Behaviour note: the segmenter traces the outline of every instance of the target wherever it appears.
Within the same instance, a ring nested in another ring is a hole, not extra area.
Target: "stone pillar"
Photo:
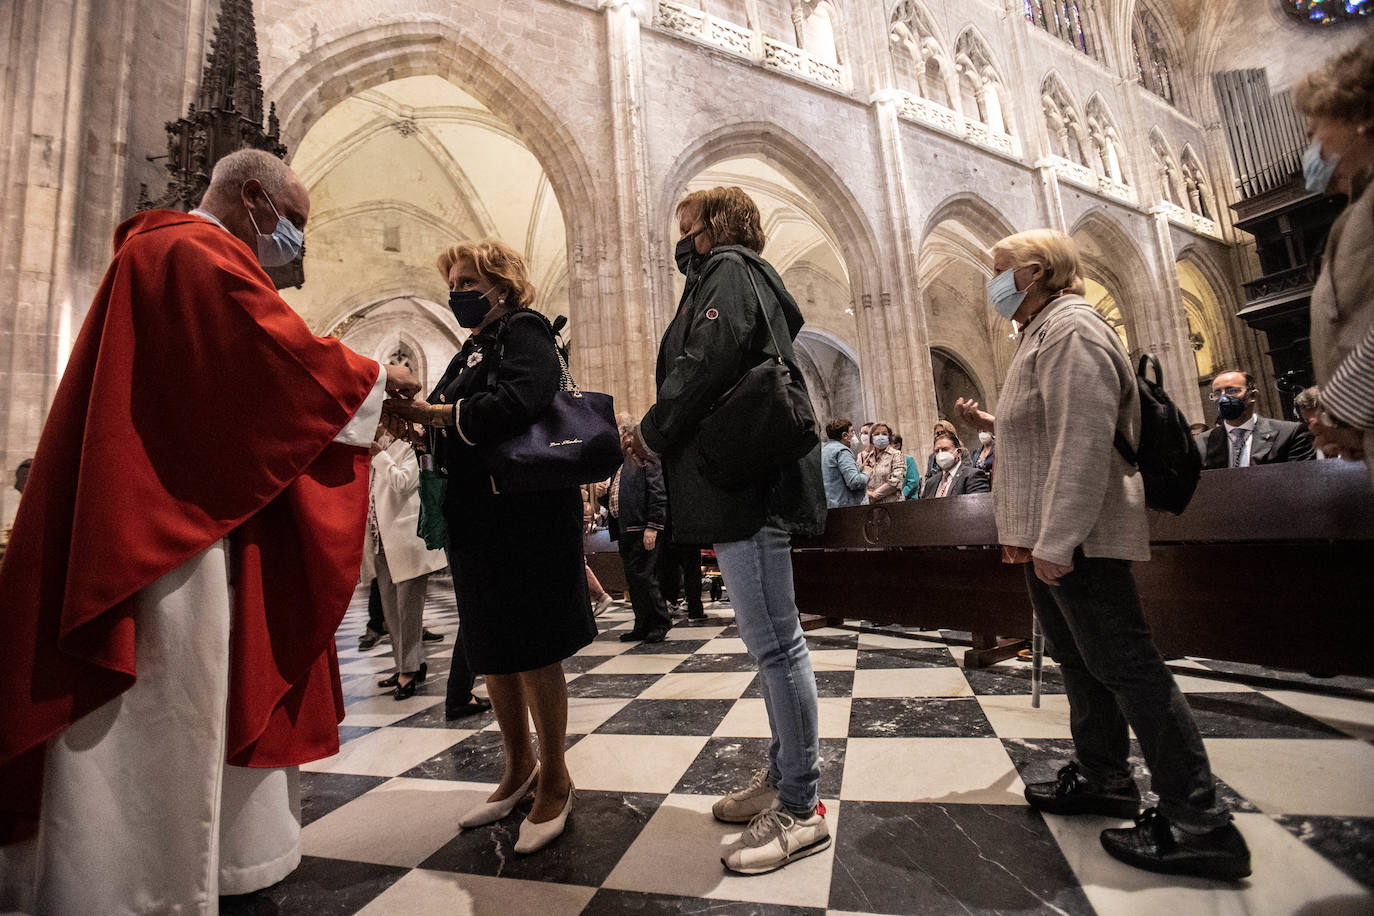
[[[600,0],[606,24],[609,81],[607,101],[613,144],[614,226],[608,226],[611,248],[618,256],[600,258],[599,304],[585,311],[584,323],[599,320],[603,328],[616,327],[620,333],[602,341],[600,359],[594,360],[604,375],[587,380],[590,387],[602,385],[617,396],[617,408],[639,416],[653,402],[655,354],[661,333],[649,271],[653,260],[650,249],[662,231],[650,225],[643,115],[644,93],[640,25],[632,0]]]
[[[884,319],[886,359],[880,360],[882,374],[891,377],[891,390],[880,404],[892,422],[909,436],[932,425],[938,414],[925,313],[917,280],[917,251],[920,241],[912,230],[912,218],[916,211],[907,179],[904,153],[897,112],[899,98],[895,92],[883,91],[873,95],[872,104],[878,130],[880,164],[887,203],[892,253],[892,291],[884,291],[880,299]]]
[[[1139,346],[1153,353],[1159,359],[1164,377],[1165,388],[1191,422],[1205,422],[1201,405],[1197,396],[1196,365],[1188,338],[1187,318],[1177,274],[1176,259],[1168,217],[1162,207],[1151,209],[1152,242],[1151,249],[1155,259],[1154,270],[1160,281],[1157,286],[1160,295],[1133,306],[1147,328],[1150,339],[1141,341]]]

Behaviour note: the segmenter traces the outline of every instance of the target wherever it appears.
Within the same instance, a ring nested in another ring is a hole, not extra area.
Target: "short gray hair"
[[[296,177],[290,167],[277,157],[265,151],[254,149],[243,149],[227,155],[216,164],[213,170],[208,191],[236,196],[243,183],[251,179],[259,181],[267,195],[275,202],[285,193]]]
[[[1293,404],[1295,409],[1300,410],[1316,410],[1319,406],[1319,387],[1314,385],[1305,389],[1294,398]]]

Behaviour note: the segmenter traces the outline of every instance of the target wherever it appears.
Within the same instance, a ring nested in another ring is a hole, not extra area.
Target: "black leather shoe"
[[[482,698],[473,696],[467,703],[457,707],[445,706],[445,719],[450,721],[482,713],[491,709],[490,702]]]
[[[378,681],[377,686],[384,689],[397,687],[399,680],[399,674],[394,674],[389,677]]]
[[[1132,866],[1154,872],[1185,875],[1224,880],[1239,880],[1251,875],[1250,850],[1236,826],[1229,823],[1201,834],[1189,833],[1173,824],[1155,808],[1150,808],[1137,818],[1135,827],[1104,830],[1100,836],[1101,845],[1113,857]]]
[[[438,642],[444,639],[443,635],[429,631],[427,628],[422,628],[422,640],[425,642]]]
[[[420,682],[417,676],[405,685],[398,684],[394,687],[393,696],[395,700],[403,700],[413,697]]]
[[[1133,783],[1128,789],[1106,790],[1096,786],[1085,777],[1073,761],[1058,770],[1056,781],[1028,784],[1023,795],[1031,806],[1043,812],[1062,815],[1096,814],[1119,818],[1135,818],[1141,809],[1139,791]]]
[[[643,638],[643,642],[650,644],[662,643],[666,640],[667,629],[656,630],[646,634]]]
[[[645,638],[645,634],[637,631],[632,631],[620,635],[619,640],[622,642],[627,642],[640,641]]]
[[[358,651],[367,651],[375,647],[378,642],[385,634],[373,630],[368,628],[360,638],[358,646]]]

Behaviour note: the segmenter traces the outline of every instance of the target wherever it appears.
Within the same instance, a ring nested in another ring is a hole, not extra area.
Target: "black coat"
[[[608,527],[611,540],[618,540],[621,531],[635,531],[650,528],[661,532],[665,528],[667,519],[667,501],[663,473],[660,463],[654,459],[641,463],[632,458],[627,458],[619,473],[619,493],[617,497],[618,516],[608,516]],[[601,502],[609,507],[610,495],[609,489],[601,498]]]
[[[721,543],[750,538],[768,523],[793,533],[817,533],[824,528],[826,505],[821,475],[819,442],[812,454],[739,490],[724,490],[706,479],[699,468],[700,424],[716,403],[749,369],[776,353],[746,271],[750,264],[784,359],[793,359],[792,341],[804,323],[801,312],[774,269],[753,251],[738,245],[715,248],[688,277],[679,309],[661,343],[656,367],[657,399],[640,424],[644,444],[662,456],[675,544]]]
[[[1250,464],[1254,465],[1316,459],[1312,435],[1302,423],[1277,420],[1258,416],[1250,444]],[[1195,437],[1204,460],[1204,469],[1228,469],[1231,444],[1226,424],[1219,424],[1210,430]]]

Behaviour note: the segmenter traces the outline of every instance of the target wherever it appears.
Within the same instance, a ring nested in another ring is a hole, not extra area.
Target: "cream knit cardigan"
[[[1134,447],[1139,443],[1140,411],[1135,374],[1117,336],[1081,296],[1064,295],[1051,302],[1023,328],[998,404],[996,427],[998,450],[993,490],[999,542],[1032,549],[1033,556],[1067,566],[1080,546],[1087,557],[1149,560],[1149,540],[1143,484],[1139,473],[1114,448],[1114,432],[1120,428]]]

